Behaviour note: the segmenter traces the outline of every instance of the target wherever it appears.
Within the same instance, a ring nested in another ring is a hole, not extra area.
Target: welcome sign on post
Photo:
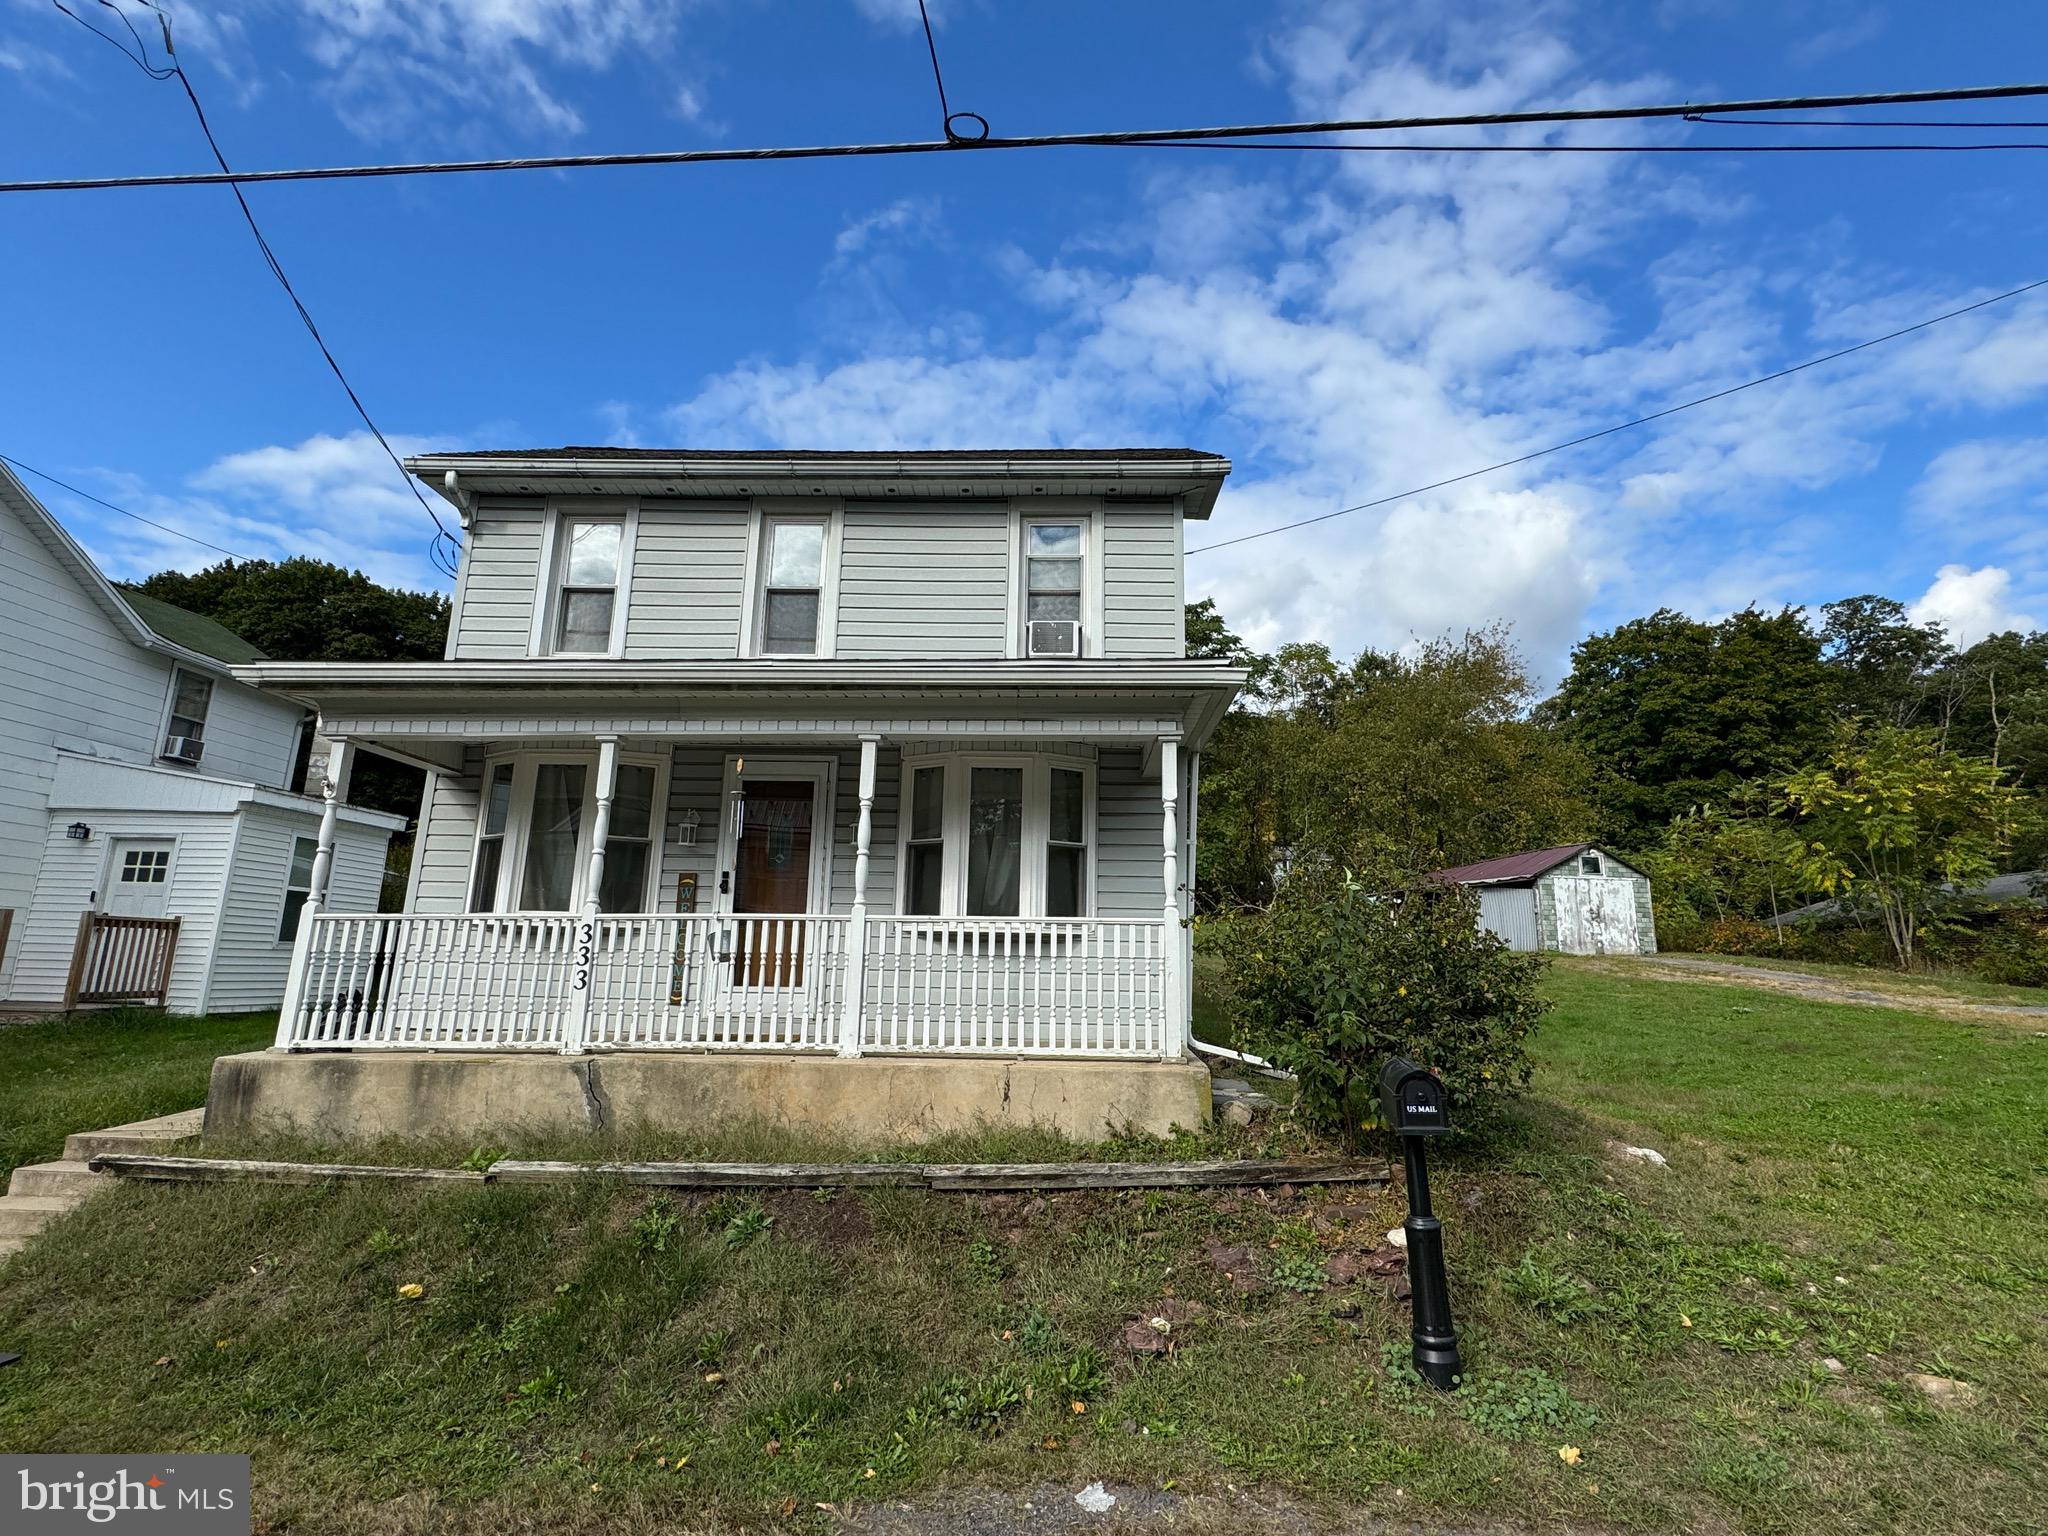
[[[247,1455],[37,1455],[0,1455],[0,1530],[11,1536],[73,1536],[77,1533],[127,1532],[137,1536],[250,1536],[251,1462]]]

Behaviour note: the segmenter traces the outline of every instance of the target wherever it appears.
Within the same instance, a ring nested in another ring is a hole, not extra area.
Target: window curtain
[[[585,766],[580,764],[543,763],[535,770],[531,830],[527,847],[521,907],[533,911],[568,911],[572,904],[576,859],[584,804]]]
[[[975,767],[972,771],[970,785],[967,913],[976,916],[1016,916],[1019,912],[1023,802],[1023,769]]]

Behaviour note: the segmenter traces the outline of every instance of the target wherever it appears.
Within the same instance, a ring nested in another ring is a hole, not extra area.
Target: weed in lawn
[[[484,1172],[505,1157],[504,1148],[486,1144],[477,1146],[456,1166],[465,1171]]]
[[[722,1238],[726,1248],[736,1250],[745,1247],[767,1233],[773,1225],[775,1218],[758,1204],[749,1204],[734,1212],[725,1223],[722,1230]]]
[[[1003,1280],[1004,1268],[1002,1258],[994,1244],[984,1238],[978,1238],[969,1245],[965,1258],[967,1271],[977,1282],[987,1285],[997,1285]]]
[[[402,1252],[406,1245],[405,1240],[388,1229],[380,1226],[370,1233],[364,1244],[366,1251],[373,1255],[384,1256]]]
[[[671,1243],[676,1240],[683,1226],[683,1217],[672,1199],[666,1196],[658,1196],[633,1220],[630,1228],[634,1246],[642,1254],[666,1253]]]
[[[1069,1400],[1089,1401],[1100,1395],[1111,1384],[1107,1359],[1102,1351],[1092,1346],[1083,1346],[1072,1355],[1053,1383],[1056,1390]]]
[[[1287,1290],[1302,1293],[1319,1292],[1326,1288],[1328,1281],[1327,1267],[1324,1261],[1312,1253],[1284,1253],[1275,1261],[1272,1271],[1272,1278],[1275,1284]]]
[[[1025,1316],[1015,1330],[1017,1342],[1026,1354],[1041,1356],[1051,1353],[1057,1346],[1059,1335],[1057,1325],[1044,1310],[1034,1307]]]

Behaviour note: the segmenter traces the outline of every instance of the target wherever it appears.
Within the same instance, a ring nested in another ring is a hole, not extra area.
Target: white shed
[[[1657,950],[1649,878],[1604,848],[1586,842],[1526,852],[1442,870],[1437,878],[1474,888],[1480,897],[1482,925],[1517,951],[1547,950],[1573,954],[1652,953]]]

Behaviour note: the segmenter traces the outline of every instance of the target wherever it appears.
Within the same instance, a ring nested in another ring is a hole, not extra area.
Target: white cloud
[[[2002,516],[2020,509],[2048,507],[2048,437],[2017,439],[1988,439],[1963,442],[1941,452],[1931,461],[1912,493],[1912,503],[1919,512],[1942,518],[1983,515]]]
[[[845,258],[859,254],[880,237],[901,234],[927,235],[932,230],[938,215],[938,199],[926,197],[905,197],[844,224],[833,242],[836,257]]]
[[[898,29],[922,29],[918,0],[853,0],[855,9],[870,23]],[[926,0],[935,31],[942,24],[945,7],[939,0]]]
[[[1908,616],[1916,623],[1934,622],[1943,626],[1953,644],[1964,648],[1991,634],[2009,630],[2030,631],[2038,627],[2034,616],[2014,611],[2011,605],[2012,574],[2002,567],[1988,566],[1973,570],[1964,564],[1943,565],[1925,593],[1908,606]]]

